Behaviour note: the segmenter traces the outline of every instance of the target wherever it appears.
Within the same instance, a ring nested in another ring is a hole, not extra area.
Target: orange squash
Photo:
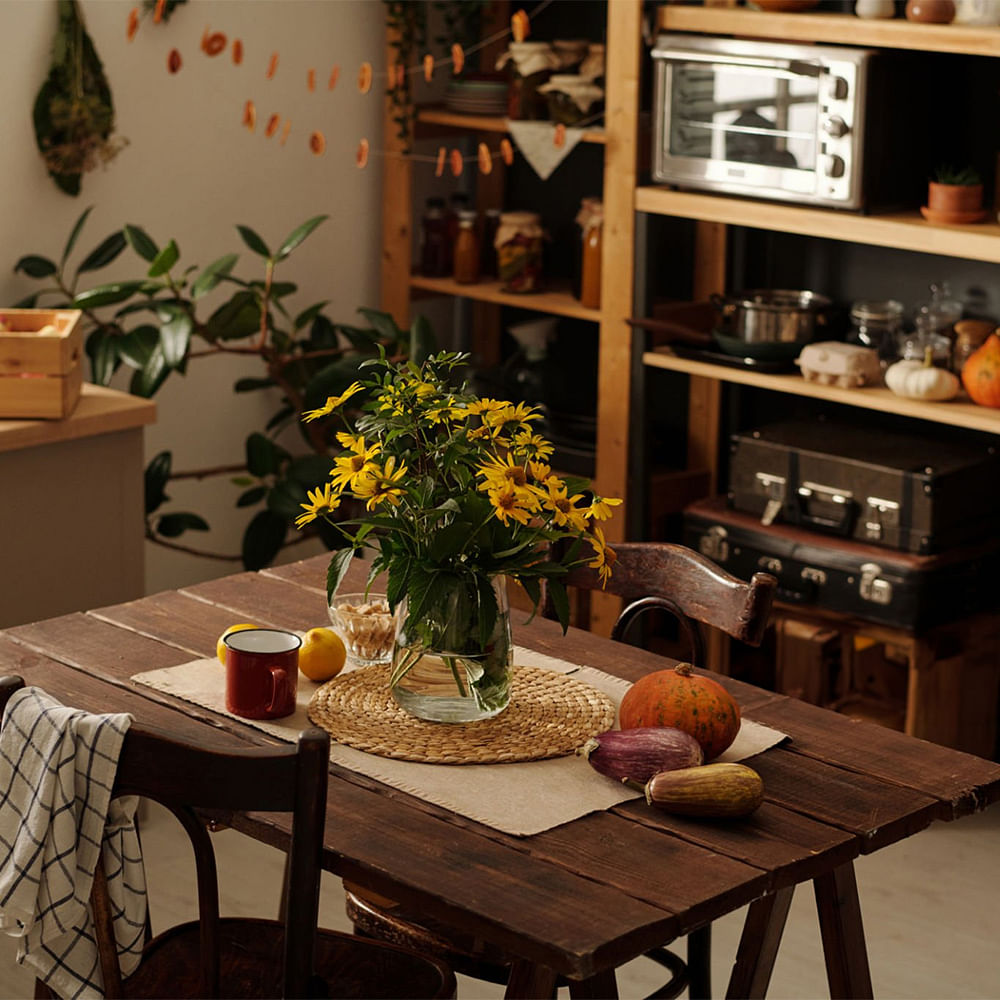
[[[994,332],[966,361],[961,371],[961,379],[970,398],[977,404],[1000,409],[1000,334]]]
[[[671,726],[688,733],[701,745],[706,761],[712,760],[727,749],[735,739],[741,724],[740,708],[731,695],[717,682],[706,676],[694,674],[691,664],[682,663],[671,669],[656,671],[642,677],[629,688],[622,700],[619,710],[619,723],[622,729],[656,726]]]

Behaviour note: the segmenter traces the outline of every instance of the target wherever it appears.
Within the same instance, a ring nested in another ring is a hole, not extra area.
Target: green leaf
[[[168,376],[170,371],[163,354],[162,344],[158,342],[154,347],[148,360],[141,370],[136,372],[130,384],[130,390],[133,394],[146,398],[152,397]]]
[[[350,384],[358,378],[357,358],[340,358],[326,366],[314,375],[307,384],[304,391],[304,409],[315,409],[323,405],[329,396],[338,395],[347,389]],[[352,398],[351,406],[364,397],[360,394]]]
[[[365,354],[370,354],[375,351],[379,334],[373,330],[338,324],[335,329],[344,336],[355,350]]]
[[[100,385],[108,385],[117,367],[119,359],[118,342],[120,338],[106,330],[101,330],[99,338],[94,341],[92,360],[92,369],[95,382]]]
[[[295,330],[300,330],[314,321],[325,306],[329,304],[329,300],[325,300],[309,307],[300,313],[294,320],[294,326]]]
[[[321,215],[312,218],[299,226],[288,236],[279,249],[275,257],[276,261],[283,260],[313,232],[317,226],[327,219],[328,215]]]
[[[462,521],[456,521],[434,532],[429,549],[429,558],[436,563],[444,563],[459,552],[468,540],[472,532],[472,525]]]
[[[60,266],[64,266],[66,261],[73,249],[85,223],[94,206],[88,206],[81,214],[74,225],[66,244],[63,253]]]
[[[169,499],[165,492],[165,487],[170,475],[172,460],[172,455],[170,451],[162,451],[155,456],[147,466],[144,472],[144,491],[145,513],[149,514],[153,512],[164,502]]]
[[[281,458],[287,457],[287,452],[280,448],[269,438],[259,432],[253,432],[246,440],[246,462],[248,470],[251,474],[259,478],[275,474],[278,470]]]
[[[165,363],[171,368],[177,368],[183,361],[186,355],[193,327],[191,316],[183,309],[176,307],[165,311],[170,318],[160,326],[160,342]]]
[[[255,486],[244,491],[239,497],[236,502],[236,507],[244,507],[254,505],[263,499],[268,494],[268,488],[265,486]]]
[[[155,347],[159,341],[160,333],[159,328],[149,324],[145,324],[135,328],[126,335],[118,338],[119,344],[119,357],[126,363],[136,369],[142,369],[147,365]]]
[[[368,320],[379,336],[394,343],[399,341],[402,337],[402,332],[391,315],[387,312],[362,307],[357,310]]]
[[[194,513],[184,512],[171,512],[160,517],[155,526],[155,531],[164,537],[171,538],[177,537],[187,530],[194,530],[205,531],[209,530],[209,525],[204,519]]]
[[[266,430],[270,431],[282,424],[287,422],[289,418],[296,415],[296,412],[292,406],[286,405],[277,411],[269,420],[265,426]]]
[[[115,260],[125,248],[126,242],[124,235],[120,230],[109,236],[84,259],[77,269],[77,273],[81,273],[100,269]]]
[[[33,278],[43,278],[57,273],[58,269],[55,263],[49,259],[38,255],[26,255],[19,259],[14,268],[15,273],[20,271]]]
[[[180,254],[178,246],[172,238],[167,245],[157,253],[147,273],[148,277],[153,278],[159,277],[169,272],[175,265],[179,259]]]
[[[260,306],[252,292],[240,291],[215,311],[206,323],[207,338],[213,341],[218,339],[225,340],[241,339],[250,336],[259,331],[261,322]]]
[[[248,525],[244,533],[242,547],[242,560],[245,569],[251,571],[259,570],[270,564],[280,551],[283,546],[287,530],[287,520],[266,509],[257,513]]]
[[[568,627],[570,611],[568,595],[565,587],[559,580],[549,579],[547,586],[558,619],[565,635]]]
[[[159,251],[158,246],[146,232],[141,227],[130,224],[125,224],[124,229],[125,237],[128,243],[137,254],[148,262],[154,261]]]
[[[41,293],[35,292],[16,302],[14,304],[12,308],[35,308]]]
[[[303,513],[302,504],[307,503],[308,499],[306,488],[293,480],[285,479],[275,484],[268,494],[267,499],[267,506],[269,510],[289,521]]]
[[[198,299],[212,290],[221,282],[224,277],[229,275],[239,258],[237,254],[230,253],[219,258],[205,268],[191,286],[191,295],[193,299]]]
[[[428,320],[423,315],[417,315],[413,321],[410,330],[409,360],[418,365],[422,364],[436,349],[436,339],[432,328]]]
[[[244,242],[252,251],[265,258],[270,258],[271,254],[269,249],[266,244],[262,239],[255,231],[248,227],[243,225],[237,225],[237,229]]]
[[[338,550],[331,558],[327,573],[327,597],[328,603],[332,602],[333,597],[351,564],[354,553],[354,549],[349,547]]]
[[[287,473],[288,478],[307,488],[314,488],[327,479],[334,464],[333,458],[327,455],[312,454],[296,457],[289,465]]]
[[[107,305],[116,304],[124,301],[143,288],[144,282],[132,280],[102,285],[76,295],[72,303],[73,307],[84,309],[92,309]]]
[[[265,377],[244,377],[236,381],[234,385],[234,391],[240,393],[273,387],[275,383],[273,379]]]

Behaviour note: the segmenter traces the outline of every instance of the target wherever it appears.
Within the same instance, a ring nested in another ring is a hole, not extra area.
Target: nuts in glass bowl
[[[335,595],[329,609],[330,620],[345,642],[349,659],[357,665],[387,663],[391,660],[395,631],[394,617],[391,612],[385,595],[374,593],[351,593]]]

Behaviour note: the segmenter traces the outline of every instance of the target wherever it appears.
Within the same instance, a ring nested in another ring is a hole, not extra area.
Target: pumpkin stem
[[[676,673],[687,678],[693,674],[693,669],[692,664],[683,662],[676,665],[674,669]]]
[[[933,349],[931,345],[925,347],[923,362],[923,368],[931,368],[933,364]]]

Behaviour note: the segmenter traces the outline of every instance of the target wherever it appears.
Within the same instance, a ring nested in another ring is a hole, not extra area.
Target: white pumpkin
[[[957,376],[945,369],[933,366],[930,361],[930,351],[923,361],[913,360],[902,360],[890,366],[885,373],[884,379],[887,386],[895,395],[929,401],[943,401],[952,399],[959,393],[960,382]]]

